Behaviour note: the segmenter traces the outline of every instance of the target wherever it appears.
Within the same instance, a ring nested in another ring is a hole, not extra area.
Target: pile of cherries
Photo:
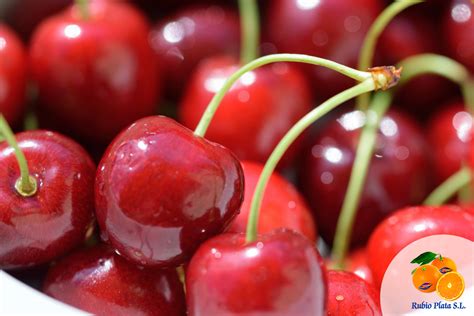
[[[258,238],[248,243],[245,234],[253,193],[266,161],[285,133],[318,103],[353,85],[352,81],[334,72],[313,66],[279,63],[259,68],[244,75],[224,97],[204,138],[193,133],[213,96],[239,67],[240,25],[236,1],[196,1],[42,0],[18,0],[0,8],[0,15],[6,22],[0,24],[0,113],[16,133],[15,140],[28,166],[27,182],[16,151],[8,140],[5,123],[0,138],[0,267],[23,280],[33,274],[41,279],[41,290],[54,298],[97,315],[381,315],[379,292],[385,271],[396,254],[413,241],[428,235],[449,234],[474,240],[474,208],[455,199],[445,206],[420,206],[431,191],[467,163],[474,167],[473,120],[456,85],[431,74],[419,77],[395,92],[394,107],[384,116],[377,131],[377,140],[351,236],[350,253],[345,260],[345,271],[333,269],[333,261],[323,258],[332,246],[361,131],[367,121],[364,112],[347,105],[329,115],[291,146],[267,185],[258,224]],[[304,53],[356,67],[360,49],[369,27],[390,1],[376,0],[259,0],[262,20],[261,53]],[[452,57],[474,74],[474,5],[468,0],[430,1],[405,10],[386,27],[376,46],[375,63],[389,65],[416,54],[431,52]]]

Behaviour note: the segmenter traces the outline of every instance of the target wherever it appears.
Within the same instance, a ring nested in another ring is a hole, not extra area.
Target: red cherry
[[[96,180],[96,211],[98,220],[105,238],[125,257],[137,263],[148,266],[176,266],[186,261],[203,241],[223,231],[237,214],[242,202],[244,190],[243,173],[239,162],[231,152],[225,148],[195,135],[189,130],[169,118],[158,116],[138,120],[119,135],[109,147],[100,164]]]
[[[367,179],[362,194],[358,213],[356,217],[352,237],[352,246],[364,244],[377,224],[390,213],[401,207],[421,202],[429,192],[431,188],[428,148],[421,131],[413,120],[399,112],[391,111],[382,120],[378,133],[374,157],[369,168]],[[353,111],[342,115],[336,120],[331,121],[320,133],[313,138],[306,152],[301,177],[303,189],[316,217],[320,234],[327,242],[332,243],[334,236],[338,219],[350,176],[361,129],[365,121],[365,117],[362,111]]]
[[[175,270],[148,270],[134,265],[115,254],[113,250],[103,245],[99,245],[89,249],[78,251],[61,260],[55,265],[49,271],[43,287],[45,293],[63,302],[74,306],[96,315],[117,315],[146,315],[171,316],[186,315],[183,286],[180,282]]]
[[[426,11],[435,5],[431,3],[418,4],[399,15],[389,24],[382,34],[378,42],[377,51],[380,55],[380,60],[377,64],[391,65],[396,64],[408,57],[419,54],[426,53],[441,53],[440,41],[437,35],[435,22],[427,16]],[[425,75],[414,78],[408,83],[400,88],[396,93],[396,98],[394,103],[398,104],[421,119],[425,119],[433,110],[433,106],[439,106],[450,99],[456,92],[456,85],[449,80],[433,75]]]
[[[304,78],[298,71],[288,64],[276,64],[249,72],[242,77],[225,96],[221,103],[207,132],[206,137],[211,140],[222,144],[233,151],[242,160],[250,160],[264,163],[283,136],[298,120],[311,109],[311,101],[310,92]],[[190,81],[180,108],[180,118],[183,124],[191,128],[196,127],[209,102],[228,77],[238,69],[237,63],[233,58],[221,57],[203,62],[196,71]],[[284,164],[289,162],[294,156],[298,148],[297,143],[287,153]]]
[[[88,143],[101,144],[107,143],[122,129],[137,119],[154,113],[158,82],[157,73],[154,64],[153,52],[148,42],[148,26],[143,16],[127,3],[118,1],[91,1],[89,5],[90,17],[84,20],[77,6],[73,6],[64,12],[46,20],[35,33],[31,46],[31,64],[32,74],[39,90],[41,123],[72,135]]]
[[[259,236],[255,242],[245,243],[244,234],[224,234],[209,240],[200,247],[189,264],[186,276],[186,290],[189,316],[202,315],[269,315],[287,315],[312,316],[325,315],[326,290],[325,269],[321,258],[316,249],[308,239],[290,230],[278,230],[271,233]]]
[[[240,37],[239,18],[235,12],[220,6],[209,5],[185,8],[176,13],[172,18],[168,18],[155,26],[151,33],[151,44],[155,52],[161,71],[166,79],[166,90],[176,96],[181,94],[189,76],[201,60],[214,55],[227,54],[238,56]]]
[[[316,242],[317,234],[312,215],[303,197],[292,184],[277,173],[273,173],[267,185],[259,216],[258,231],[261,234],[268,233],[277,228],[289,228],[305,236],[311,241]],[[242,162],[245,179],[245,190],[244,201],[242,205],[240,213],[233,221],[228,231],[237,233],[246,231],[247,224],[253,195],[261,173],[263,169],[263,165],[247,161]]]
[[[372,273],[368,265],[366,248],[360,248],[355,250],[348,254],[344,261],[344,270],[353,273],[364,280],[368,283],[373,285],[373,280]],[[332,267],[333,263],[331,260],[328,260],[328,265]]]
[[[474,239],[474,213],[457,206],[450,206],[432,207],[424,206],[422,207],[412,207],[400,210],[396,212],[379,224],[376,229],[372,234],[368,243],[367,249],[369,266],[373,274],[375,284],[380,287],[385,272],[393,258],[406,246],[415,241],[424,237],[439,234],[448,234],[463,237],[473,241]]]
[[[65,253],[81,243],[85,237],[85,233],[92,223],[92,217],[94,204],[93,193],[93,186],[95,171],[95,167],[90,157],[78,144],[63,136],[51,132],[41,131],[22,132],[16,136],[19,146],[25,154],[31,174],[37,181],[38,187],[37,193],[31,197],[22,197],[15,190],[15,184],[20,175],[18,164],[12,149],[4,142],[0,144],[0,177],[3,181],[0,186],[0,268],[5,269],[22,268],[36,265],[47,262]]]
[[[17,125],[23,118],[25,107],[25,95],[27,71],[26,65],[27,59],[25,50],[21,42],[8,26],[0,23],[0,112],[11,125]]]
[[[452,2],[451,6],[445,17],[444,24],[444,28],[445,42],[446,40],[448,50],[453,57],[466,65],[472,71],[474,71],[474,6],[469,0],[457,0]]]
[[[279,52],[284,53],[302,53],[330,59],[343,64],[354,67],[356,66],[360,48],[363,40],[368,29],[382,8],[382,0],[326,0],[312,1],[290,0],[275,0],[270,3],[267,21],[267,30],[270,42],[276,45]],[[319,67],[309,66],[305,68],[311,75],[311,82],[314,87],[325,87],[317,91],[318,98],[326,99],[353,85],[353,80],[347,78],[330,70]]]
[[[471,132],[473,123],[473,119],[470,113],[466,112],[466,107],[461,103],[457,102],[448,105],[433,116],[428,128],[428,139],[431,145],[435,167],[435,171],[438,183],[442,182],[455,173],[460,169],[463,163],[468,158],[469,144],[471,137]]]
[[[328,288],[328,300],[327,304],[328,308],[327,316],[352,315],[382,315],[380,305],[379,292],[371,285],[353,273],[344,271],[337,271],[331,270],[327,272]]]

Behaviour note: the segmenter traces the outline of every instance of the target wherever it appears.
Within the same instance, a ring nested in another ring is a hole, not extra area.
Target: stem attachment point
[[[375,83],[375,91],[380,90],[384,91],[396,85],[400,79],[402,70],[402,67],[398,68],[392,66],[383,66],[379,67],[368,68],[369,70]]]
[[[30,197],[36,194],[37,192],[37,182],[35,178],[30,175],[29,174],[28,179],[26,187],[24,182],[23,182],[21,177],[17,180],[15,184],[15,188],[18,194],[19,194],[23,197]]]

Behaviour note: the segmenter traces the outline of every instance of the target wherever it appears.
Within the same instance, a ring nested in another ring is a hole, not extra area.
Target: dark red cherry
[[[453,57],[467,66],[471,72],[474,72],[474,5],[471,1],[465,0],[454,0],[444,18],[444,36],[447,47],[450,53]]]
[[[25,50],[21,42],[8,26],[0,23],[0,112],[5,117],[9,124],[14,126],[20,123],[23,117],[25,108],[25,95],[27,75],[27,58]]]
[[[380,287],[385,272],[393,258],[406,246],[419,239],[427,236],[441,234],[446,234],[458,236],[474,241],[474,212],[455,206],[449,206],[433,207],[424,206],[416,207],[412,207],[400,210],[394,213],[377,226],[376,230],[372,234],[368,243],[367,250],[369,266],[373,274],[375,285]]]
[[[380,304],[379,292],[371,285],[353,273],[344,271],[339,271],[331,270],[327,272],[328,288],[328,299],[327,303],[328,309],[327,316],[351,315],[382,315]]]
[[[257,69],[244,75],[225,96],[221,103],[207,132],[206,137],[225,146],[230,149],[242,160],[249,160],[264,163],[283,136],[297,121],[311,109],[311,95],[305,79],[299,71],[289,64],[275,64],[266,67]],[[184,125],[192,128],[196,127],[209,102],[228,77],[238,69],[238,63],[234,58],[222,57],[207,60],[201,64],[191,78],[179,111],[179,116]],[[298,143],[288,151],[283,164],[290,162],[298,149]]]
[[[389,214],[401,207],[421,202],[429,192],[431,188],[428,148],[421,131],[413,120],[399,112],[390,111],[381,121],[377,137],[374,155],[370,165],[366,182],[361,197],[352,235],[352,246],[363,245],[376,225]],[[301,176],[302,187],[317,219],[318,230],[325,241],[331,244],[334,238],[335,230],[350,176],[361,129],[365,122],[365,114],[360,111],[352,111],[342,115],[336,120],[329,122],[311,141],[306,151]]]
[[[161,73],[166,79],[165,83],[167,93],[175,97],[181,95],[184,87],[191,74],[200,61],[208,57],[220,54],[229,54],[238,57],[240,39],[239,35],[240,29],[238,16],[234,11],[221,6],[213,5],[202,5],[185,8],[179,11],[172,17],[158,23],[151,32],[151,44],[155,52]]]
[[[381,0],[355,0],[351,1],[343,0],[275,0],[270,2],[266,27],[270,42],[274,44],[280,53],[302,53],[330,59],[349,66],[356,66],[361,45],[367,31],[373,21],[379,13],[383,4]],[[312,86],[318,87],[317,98],[326,99],[352,85],[354,81],[332,71],[314,66],[304,67],[311,76]]]
[[[244,188],[244,178],[240,163],[230,151],[219,145],[196,136],[189,130],[171,119],[159,115],[138,120],[119,135],[108,148],[99,166],[96,182],[96,206],[97,218],[105,238],[125,257],[139,264],[147,266],[177,266],[189,259],[200,243],[224,230],[237,214],[243,200]]]
[[[314,246],[308,239],[297,233],[290,230],[277,230],[268,234],[260,235],[255,242],[246,244],[244,234],[223,234],[209,240],[201,246],[192,259],[188,267],[186,277],[186,289],[188,312],[190,316],[205,315],[258,315],[275,316],[285,315],[314,316],[325,315],[326,289],[326,283],[325,270],[322,259]]]
[[[38,87],[40,107],[39,111],[41,124],[62,131],[87,143],[102,144],[109,142],[118,132],[137,119],[154,113],[157,94],[158,80],[152,50],[148,41],[148,26],[143,16],[127,3],[119,1],[90,1],[89,6],[90,15],[87,19],[82,16],[78,7],[74,5],[62,13],[46,20],[35,33],[31,46],[31,66],[33,78]]]
[[[441,183],[460,169],[464,162],[468,160],[469,145],[471,138],[471,132],[473,123],[473,119],[470,113],[466,111],[464,104],[460,102],[455,102],[446,106],[433,116],[428,127],[428,139],[431,145],[433,161],[435,166],[435,172],[437,183]]]
[[[67,138],[55,133],[44,131],[30,131],[16,135],[19,146],[25,154],[31,175],[36,179],[38,187],[36,194],[30,197],[19,196],[14,186],[20,175],[18,164],[12,149],[6,142],[0,143],[0,177],[2,181],[0,187],[0,268],[5,269],[23,268],[48,262],[57,257],[62,255],[84,241],[86,232],[91,227],[94,207],[93,191],[95,167],[90,157],[79,145]]]
[[[427,15],[426,11],[433,7],[433,3],[425,3],[423,4],[418,4],[413,7],[408,9],[393,19],[381,35],[378,42],[377,51],[378,58],[377,64],[394,65],[411,56],[424,53],[442,53],[441,43],[438,36],[437,27],[436,23],[431,16]],[[434,107],[438,107],[448,100],[458,91],[456,85],[446,79],[433,75],[425,75],[414,78],[409,82],[397,90],[394,103],[399,105],[411,113],[424,120],[432,113]]]
[[[372,273],[368,265],[367,254],[366,248],[361,248],[354,250],[348,254],[344,261],[344,271],[348,271],[353,273],[364,280],[369,284],[373,284],[373,280]],[[334,261],[328,260],[328,266],[332,266]]]
[[[92,248],[78,251],[62,259],[55,265],[49,271],[42,290],[47,294],[58,300],[99,316],[119,315],[135,315],[180,316],[186,315],[183,286],[179,280],[175,270],[148,270],[133,264],[114,253],[112,249],[104,245],[99,245]]]
[[[278,228],[289,228],[305,236],[311,241],[316,242],[317,234],[314,221],[310,210],[303,197],[292,184],[277,173],[273,173],[267,185],[259,216],[258,227],[258,233],[263,234],[268,233]],[[245,190],[244,201],[241,208],[240,213],[234,220],[228,230],[230,232],[245,232],[246,229],[254,191],[263,169],[263,165],[247,161],[242,162],[245,179]]]

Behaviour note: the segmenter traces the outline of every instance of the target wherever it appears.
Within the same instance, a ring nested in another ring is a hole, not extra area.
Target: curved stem
[[[269,55],[258,58],[243,66],[229,77],[218,92],[214,95],[194,132],[195,135],[203,137],[220,103],[226,94],[237,80],[243,75],[248,72],[265,65],[278,62],[296,62],[322,66],[329,68],[360,82],[372,77],[372,73],[360,71],[326,59],[302,54],[276,54],[272,55]]]
[[[371,124],[366,124],[361,134],[351,175],[338,222],[332,255],[338,266],[341,267],[349,246],[352,229],[366,177],[367,172],[375,143],[376,135],[376,127]],[[471,91],[472,87],[468,89],[472,83],[469,79],[469,74],[465,67],[452,59],[440,55],[430,54],[420,54],[404,60],[398,65],[404,69],[403,76],[400,81],[400,85],[404,84],[416,76],[424,74],[436,74],[442,76],[459,84],[464,87],[466,103],[470,102],[468,97],[467,90]],[[376,109],[379,121],[390,104],[392,96],[387,94],[377,94],[372,102],[371,110]],[[374,111],[368,111],[373,118],[367,122],[374,121]]]
[[[13,149],[19,166],[20,172],[20,177],[17,181],[15,185],[16,191],[21,195],[26,197],[31,196],[35,194],[37,190],[37,184],[35,179],[30,176],[28,165],[25,157],[23,153],[19,147],[17,143],[14,135],[7,122],[5,118],[0,113],[0,132],[3,136],[7,142]]]
[[[367,33],[360,52],[358,65],[358,69],[363,70],[367,69],[371,67],[377,42],[379,37],[388,24],[392,21],[394,17],[407,8],[413,5],[424,2],[424,0],[408,0],[406,1],[396,1],[389,5],[377,18],[373,23]],[[367,93],[357,98],[357,108],[363,110],[367,109],[370,97]]]
[[[83,19],[85,20],[89,19],[90,15],[89,8],[89,0],[75,0],[75,3],[78,7],[80,11],[80,13]]]
[[[469,185],[471,178],[471,171],[469,167],[464,167],[461,169],[446,180],[433,191],[426,199],[423,204],[426,205],[436,206],[441,205],[446,202],[451,198],[465,186]]]
[[[274,170],[289,146],[302,134],[304,130],[320,118],[339,105],[357,96],[374,90],[376,87],[375,81],[371,79],[367,79],[350,89],[344,91],[329,99],[313,110],[301,119],[289,130],[276,147],[266,163],[258,181],[253,197],[247,226],[246,237],[247,242],[255,241],[257,236],[258,218],[264,192],[269,179]]]
[[[356,217],[357,211],[370,163],[374,150],[377,137],[377,132],[380,121],[390,106],[392,99],[392,94],[387,92],[382,92],[376,94],[371,103],[371,105],[366,113],[366,121],[360,136],[348,186],[338,220],[334,243],[332,256],[337,266],[341,268],[349,246],[354,222]]]
[[[256,0],[239,0],[239,8],[241,24],[241,64],[245,64],[255,59],[259,56],[260,30],[260,24],[259,15],[258,4]]]
[[[474,79],[470,78],[468,79],[467,79],[461,84],[461,88],[466,108],[473,116],[474,114]]]

